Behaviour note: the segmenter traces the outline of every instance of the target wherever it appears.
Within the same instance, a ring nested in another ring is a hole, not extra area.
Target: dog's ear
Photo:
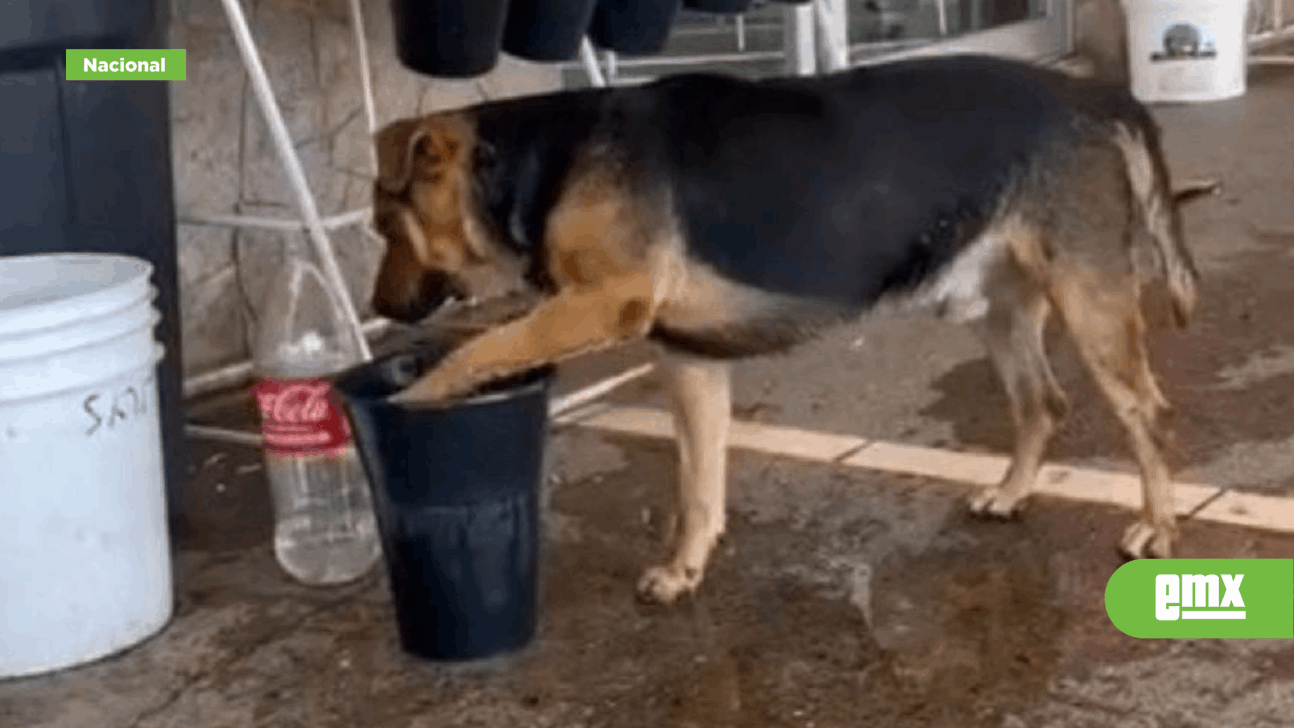
[[[465,121],[456,115],[438,115],[419,119],[402,120],[391,123],[377,134],[376,140],[378,167],[378,183],[385,192],[397,195],[406,191],[414,179],[424,177],[431,178],[442,168],[462,161],[469,145],[469,132]]]

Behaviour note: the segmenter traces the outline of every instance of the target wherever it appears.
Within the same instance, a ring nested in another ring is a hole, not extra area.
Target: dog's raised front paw
[[[671,604],[681,597],[694,592],[701,580],[702,570],[689,567],[683,567],[671,564],[664,566],[654,566],[646,569],[639,581],[637,588],[640,598],[646,601],[667,605]]]
[[[1173,543],[1175,537],[1174,528],[1155,525],[1140,519],[1127,529],[1120,541],[1119,549],[1124,556],[1131,559],[1148,558],[1171,558]]]
[[[457,381],[434,370],[415,382],[407,388],[391,397],[391,401],[402,404],[446,402],[470,392],[470,382],[465,381],[460,377]]]
[[[1012,494],[999,487],[989,487],[976,493],[969,499],[969,508],[972,514],[983,517],[1003,519],[1010,519],[1016,517],[1023,508],[1026,497]]]

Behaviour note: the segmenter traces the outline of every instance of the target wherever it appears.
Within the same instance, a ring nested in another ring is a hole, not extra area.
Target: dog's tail
[[[1187,325],[1198,303],[1199,274],[1192,256],[1185,243],[1178,207],[1180,202],[1217,191],[1217,185],[1208,184],[1192,186],[1175,193],[1170,189],[1168,172],[1164,163],[1154,122],[1146,114],[1135,128],[1122,123],[1117,124],[1116,139],[1123,154],[1129,182],[1138,204],[1141,219],[1153,241],[1172,302],[1175,321],[1180,328]]]

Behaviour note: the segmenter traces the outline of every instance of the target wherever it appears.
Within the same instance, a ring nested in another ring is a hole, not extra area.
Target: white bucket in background
[[[56,254],[0,258],[0,677],[31,675],[81,664],[133,646],[163,628],[172,615],[172,582],[156,374],[163,349],[152,333],[159,316],[152,304],[151,265],[142,259],[120,255]]]
[[[1246,20],[1249,4],[1246,0],[1122,0],[1125,9],[1132,94],[1142,102],[1202,102],[1238,97],[1246,92],[1247,52]]]

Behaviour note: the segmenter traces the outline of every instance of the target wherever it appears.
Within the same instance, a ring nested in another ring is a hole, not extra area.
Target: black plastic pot
[[[382,357],[337,376],[333,382],[344,400],[361,457],[369,478],[391,584],[402,648],[413,655],[435,660],[462,660],[488,657],[522,648],[532,640],[537,629],[541,535],[540,513],[547,432],[548,391],[554,369],[547,367],[492,385],[477,395],[445,407],[403,407],[387,400],[448,351],[448,345],[423,343],[403,353]]]
[[[662,51],[668,39],[680,6],[680,0],[599,0],[587,33],[594,44],[627,56],[656,54]]]
[[[577,57],[581,40],[588,29],[598,0],[512,0],[503,37],[503,48],[508,54],[534,61],[568,61]]]
[[[398,59],[409,69],[423,74],[446,77],[473,77],[489,72],[496,66],[501,52],[503,30],[508,12],[508,0],[392,0],[392,10]]]
[[[747,12],[753,4],[753,0],[683,0],[683,7],[693,10],[719,14],[739,14]]]

